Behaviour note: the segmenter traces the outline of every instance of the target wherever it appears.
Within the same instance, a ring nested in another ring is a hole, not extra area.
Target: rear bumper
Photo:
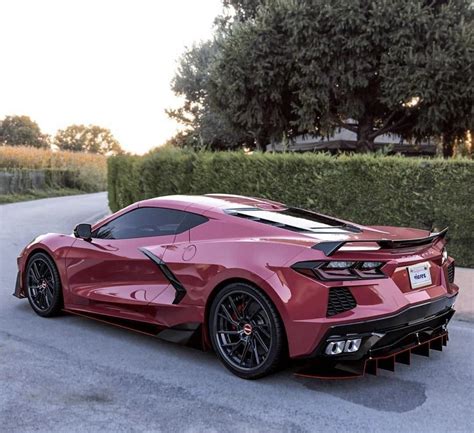
[[[376,374],[378,368],[394,371],[396,362],[410,364],[411,353],[425,356],[429,356],[431,350],[441,350],[447,344],[448,338],[447,326],[455,311],[453,307],[456,296],[439,299],[419,305],[412,306],[395,315],[374,320],[341,325],[331,326],[312,354],[303,361],[302,367],[296,374],[309,377],[328,378],[356,377],[367,373]],[[358,352],[333,355],[326,354],[326,348],[331,342],[349,340],[362,339]]]
[[[446,296],[436,300],[407,308],[397,314],[367,321],[331,326],[309,358],[322,357],[332,361],[351,360],[358,360],[369,357],[383,355],[420,342],[426,341],[433,336],[446,331],[447,326],[454,313],[453,307],[457,295],[450,297]],[[329,342],[361,338],[361,344],[359,350],[354,353],[342,353],[338,355],[328,355],[324,352]]]

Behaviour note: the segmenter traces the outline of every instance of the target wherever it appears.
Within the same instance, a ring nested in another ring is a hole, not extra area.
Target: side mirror
[[[81,223],[83,224],[78,224],[74,229],[74,236],[78,238],[85,239],[83,240],[90,241],[92,238],[92,229],[90,224],[89,224]]]

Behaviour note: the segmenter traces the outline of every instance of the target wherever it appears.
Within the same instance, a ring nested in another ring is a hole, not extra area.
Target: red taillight
[[[385,263],[384,262],[364,261],[306,261],[296,263],[291,267],[296,271],[305,275],[324,281],[357,280],[364,279],[387,278],[381,269]]]

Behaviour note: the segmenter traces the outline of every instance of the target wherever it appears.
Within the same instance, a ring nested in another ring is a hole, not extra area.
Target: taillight
[[[302,274],[324,281],[357,280],[364,279],[385,278],[386,276],[381,269],[385,263],[376,261],[306,261],[295,263],[292,268]]]

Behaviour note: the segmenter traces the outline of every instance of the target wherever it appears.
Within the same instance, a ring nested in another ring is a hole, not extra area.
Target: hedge
[[[345,155],[336,157],[324,154],[266,154],[258,153],[251,155],[233,152],[189,152],[172,149],[165,149],[141,157],[131,156],[119,156],[108,159],[109,207],[114,211],[140,199],[172,194],[230,193],[268,198],[364,224],[406,226],[437,230],[449,226],[449,253],[456,258],[459,265],[474,267],[474,161],[466,159],[453,159],[449,160],[369,155]]]

